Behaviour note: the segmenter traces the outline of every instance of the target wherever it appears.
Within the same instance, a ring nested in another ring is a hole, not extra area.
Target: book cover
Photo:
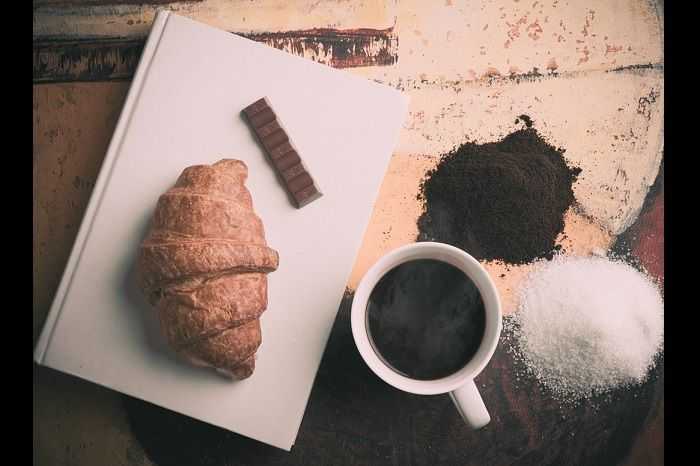
[[[50,312],[35,349],[35,362],[286,450],[293,446],[320,361],[377,194],[407,111],[407,97],[395,90],[167,12],[160,12],[155,21]],[[256,212],[264,222],[267,243],[280,253],[280,268],[269,275],[268,307],[262,317],[262,344],[258,351],[255,371],[251,378],[234,383],[209,370],[193,367],[177,359],[161,337],[154,313],[136,287],[133,273],[138,247],[147,230],[158,196],[172,186],[182,170],[189,165],[213,163],[222,158],[241,159],[249,166],[248,186]],[[294,208],[240,112],[243,108],[262,97],[268,97],[324,195],[302,209]]]

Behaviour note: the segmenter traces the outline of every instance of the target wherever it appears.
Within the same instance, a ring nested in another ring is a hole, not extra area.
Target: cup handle
[[[485,426],[490,422],[491,418],[473,380],[469,380],[468,382],[449,393],[450,397],[454,403],[465,423],[473,429],[479,429]]]

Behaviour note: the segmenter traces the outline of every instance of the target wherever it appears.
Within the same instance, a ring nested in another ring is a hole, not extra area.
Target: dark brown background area
[[[490,364],[476,380],[493,421],[482,430],[473,431],[466,427],[447,396],[421,396],[404,393],[389,386],[372,374],[355,349],[350,328],[350,308],[353,294],[347,294],[339,311],[311,396],[296,444],[289,453],[201,423],[137,400],[125,398],[126,410],[133,430],[151,458],[162,466],[215,464],[220,465],[295,465],[318,464],[348,465],[371,464],[417,465],[430,464],[468,465],[616,465],[625,460],[651,410],[663,396],[663,363],[658,364],[647,383],[629,389],[619,390],[573,406],[565,407],[554,401],[509,353],[507,341],[510,335],[506,332]],[[649,464],[638,460],[630,464]]]

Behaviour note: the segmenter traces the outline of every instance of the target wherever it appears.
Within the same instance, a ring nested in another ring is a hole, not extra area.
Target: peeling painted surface
[[[159,5],[173,3],[192,3],[201,2],[205,0],[33,0],[33,4],[35,9],[40,7],[51,6],[71,7],[91,5],[117,5],[140,4],[144,4]]]
[[[653,3],[645,0],[622,0],[611,2],[607,0],[569,1],[552,0],[540,2],[483,0],[454,1],[449,4],[406,0],[401,3],[396,22],[396,30],[401,40],[401,59],[396,70],[372,70],[367,74],[379,78],[384,74],[389,78],[396,75],[416,80],[421,73],[429,78],[460,81],[469,80],[471,75],[484,76],[490,67],[502,75],[526,73],[534,69],[546,70],[553,58],[557,64],[558,72],[593,70],[605,70],[621,66],[663,63],[663,55],[661,23]],[[606,55],[609,46],[620,50]]]
[[[204,0],[199,2],[171,2],[164,7],[177,13],[315,61],[338,68],[393,65],[398,59],[398,37],[395,33],[396,3],[377,0],[339,0],[328,2],[309,1],[281,2],[275,0],[245,1]],[[34,7],[34,48],[33,53],[34,83],[81,81],[122,80],[133,77],[146,38],[156,13],[164,5],[140,4],[57,6],[53,4]]]
[[[398,59],[398,38],[394,33],[392,28],[382,30],[364,29],[350,30],[317,29],[306,31],[296,31],[273,33],[258,33],[244,34],[249,38],[296,55],[338,68],[366,66],[384,66],[394,64]]]
[[[376,71],[369,74],[385,81],[396,73],[406,79],[418,79],[422,73],[428,78],[460,82],[488,76],[526,75],[533,70],[567,71],[600,70],[651,63],[660,66],[663,60],[661,23],[652,4],[642,0],[574,2],[529,2],[469,1],[435,4],[411,0],[403,3],[354,0],[323,2],[304,1],[286,2],[268,0],[258,2],[209,0],[200,3],[167,5],[169,9],[222,29],[250,35],[295,31],[311,31],[318,28],[331,29],[340,33],[334,42],[344,41],[340,32],[365,28],[382,31],[396,27],[393,38],[376,40],[359,46],[370,59],[364,59],[362,54],[352,61],[328,57],[328,44],[312,46],[313,40],[281,43],[283,39],[275,38],[270,44],[333,66],[369,66],[396,62],[395,37],[401,36],[401,65],[383,78]],[[34,11],[34,36],[36,40],[139,39],[146,37],[157,8],[151,5],[122,5],[118,6],[91,6],[68,8],[40,8]]]
[[[130,79],[134,73],[142,52],[144,41],[138,40],[128,41],[111,40],[107,41],[84,43],[79,41],[35,43],[33,53],[34,83],[73,81],[93,81],[123,79]]]
[[[397,0],[334,0],[330,1],[304,0],[287,1],[281,0],[205,0],[197,2],[171,2],[166,5],[143,4],[123,5],[79,5],[68,7],[44,6],[34,9],[33,36],[39,39],[53,38],[62,40],[93,38],[145,38],[157,11],[163,8],[224,30],[244,33],[271,32],[325,28],[344,30],[361,28],[384,29],[392,27],[395,21]]]
[[[131,79],[138,64],[145,39],[101,39],[97,40],[69,41],[57,40],[35,42],[33,62],[35,83],[75,81],[95,81]],[[365,29],[347,30],[317,29],[301,31],[255,33],[240,34],[251,39],[308,59],[338,68],[365,66],[382,66],[394,64],[398,58],[398,39],[391,28],[383,30]]]

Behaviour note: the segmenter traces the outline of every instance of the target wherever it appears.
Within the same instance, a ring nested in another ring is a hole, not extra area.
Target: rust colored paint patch
[[[33,55],[34,83],[82,81],[126,80],[133,76],[146,39],[107,39],[70,41],[50,40],[35,41]],[[267,33],[250,33],[241,35],[248,38],[297,55],[337,68],[392,65],[398,60],[398,39],[392,28],[379,30],[371,29],[337,30],[331,29],[313,29],[309,30]]]
[[[616,239],[613,251],[623,255],[630,254],[646,271],[652,277],[663,287],[664,283],[664,208],[665,202],[663,165],[655,183],[651,188],[641,212],[634,224]]]
[[[640,217],[638,235],[637,239],[633,248],[633,252],[637,256],[649,273],[663,284],[664,280],[664,195],[662,191],[654,200],[649,210]]]

